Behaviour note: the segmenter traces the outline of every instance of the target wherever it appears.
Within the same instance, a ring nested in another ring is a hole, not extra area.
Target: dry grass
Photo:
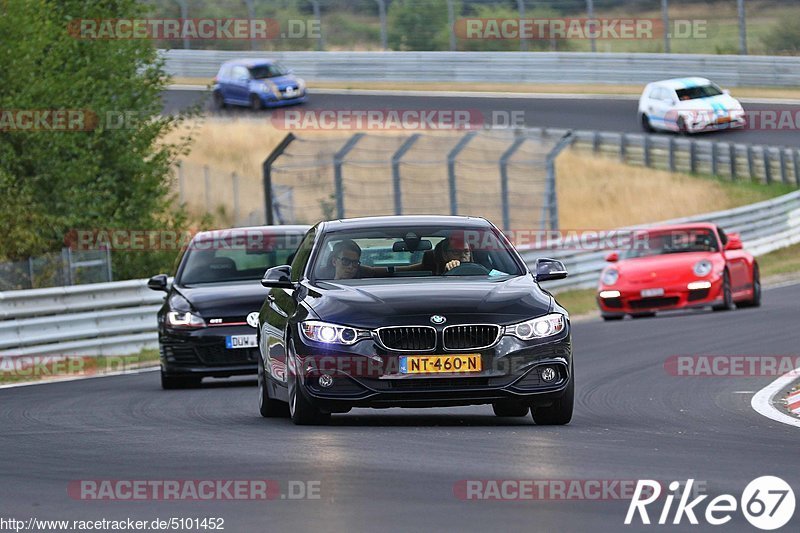
[[[558,193],[561,228],[588,228],[599,229],[632,225],[724,209],[775,196],[775,191],[766,187],[734,185],[714,180],[626,165],[613,159],[568,150],[557,159]],[[184,200],[192,213],[198,216],[206,213],[206,200],[219,225],[240,225],[259,221],[262,217],[264,202],[261,180],[261,165],[266,156],[285,136],[287,132],[274,128],[267,120],[207,118],[193,125],[195,140],[191,154],[183,160]],[[327,153],[353,133],[348,131],[335,133],[303,132],[302,141],[291,144],[289,163],[308,162],[321,165],[290,172],[276,172],[273,182],[291,186],[296,220],[309,223],[332,216],[332,170]],[[393,213],[389,157],[406,137],[395,132],[387,132],[380,136],[371,134],[351,152],[348,159],[362,161],[345,167],[347,183],[346,212],[348,216]],[[427,141],[418,143],[404,156],[403,175],[404,213],[449,213],[444,156],[459,137],[426,133]],[[459,212],[484,216],[500,223],[498,156],[508,145],[506,141],[478,136],[459,157]],[[536,198],[544,192],[530,187],[530,163],[543,157],[535,145],[524,144],[508,168],[512,217],[511,228],[538,227],[538,211],[534,211]],[[239,196],[238,218],[233,220],[233,171],[238,175]],[[205,191],[204,165],[209,167],[209,192]]]
[[[382,82],[378,81],[366,82],[362,81],[354,82],[314,81],[309,81],[311,92],[315,89],[348,89],[367,90],[450,91],[544,94],[591,94],[614,95],[641,95],[643,85],[583,84],[525,84],[454,82]],[[760,87],[732,88],[732,94],[739,98],[755,98],[800,99],[800,89]],[[211,80],[204,78],[195,78],[177,77],[172,80],[172,84],[207,86]]]

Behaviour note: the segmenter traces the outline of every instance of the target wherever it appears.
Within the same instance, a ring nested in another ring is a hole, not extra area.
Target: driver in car
[[[434,270],[434,274],[439,275],[443,274],[459,266],[463,263],[468,263],[472,262],[472,253],[470,247],[464,240],[451,235],[449,238],[444,239],[438,243],[434,249],[434,256],[436,261]]]
[[[337,243],[333,248],[331,262],[335,270],[334,275],[334,279],[351,279],[359,277],[361,266],[360,262],[361,252],[359,245],[352,240],[347,239]]]

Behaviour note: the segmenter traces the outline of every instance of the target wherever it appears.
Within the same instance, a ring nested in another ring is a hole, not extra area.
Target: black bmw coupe
[[[148,281],[150,289],[167,292],[164,303],[158,313],[158,330],[161,370],[161,384],[165,390],[199,385],[203,377],[226,377],[244,374],[255,374],[257,367],[257,314],[268,292],[258,283],[267,269],[290,261],[309,226],[264,226],[200,232],[195,235],[182,256],[173,281],[165,274],[156,275]]]
[[[259,407],[263,417],[290,416],[296,424],[326,423],[332,413],[344,413],[355,407],[433,407],[491,404],[497,416],[526,416],[530,411],[536,424],[566,424],[572,419],[574,382],[569,315],[549,293],[540,288],[538,282],[567,276],[563,263],[541,258],[532,273],[502,232],[483,218],[443,216],[387,216],[333,221],[316,224],[305,236],[291,264],[268,269],[261,283],[270,290],[259,316]]]

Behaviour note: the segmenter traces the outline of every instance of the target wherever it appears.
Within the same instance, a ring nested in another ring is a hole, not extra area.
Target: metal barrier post
[[[413,145],[420,137],[420,133],[415,133],[410,136],[398,149],[392,157],[392,173],[394,197],[394,207],[396,215],[402,215],[402,194],[400,170],[400,163],[402,158]]]
[[[295,138],[294,134],[289,133],[268,156],[264,161],[262,165],[262,175],[265,198],[265,219],[267,225],[274,225],[272,190],[272,178],[271,173],[273,163],[286,149]]]
[[[361,138],[366,135],[363,133],[355,133],[334,156],[334,181],[336,200],[337,218],[344,218],[345,215],[342,167],[344,159],[347,155],[355,146]]]
[[[523,136],[516,139],[512,144],[502,155],[500,159],[501,189],[501,197],[503,230],[507,232],[510,228],[510,217],[508,191],[508,180],[507,167],[508,161],[516,151],[527,139]]]
[[[458,210],[457,205],[457,186],[455,172],[455,167],[456,159],[460,153],[473,138],[477,135],[477,131],[471,131],[462,138],[448,154],[448,174],[450,205],[450,215],[457,215]]]

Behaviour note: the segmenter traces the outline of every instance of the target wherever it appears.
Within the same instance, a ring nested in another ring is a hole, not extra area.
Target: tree
[[[161,95],[169,81],[153,43],[146,39],[85,39],[75,32],[82,19],[144,18],[144,7],[134,0],[8,0],[0,7],[0,31],[3,41],[0,51],[0,84],[3,88],[0,99],[0,194],[4,201],[0,245],[0,259],[18,259],[60,249],[71,230],[112,229],[145,230],[180,226],[186,220],[182,213],[172,214],[170,170],[177,156],[186,150],[189,138],[171,144],[163,142],[163,137],[179,125],[183,117],[161,116]],[[115,277],[141,276],[170,263],[175,253],[127,255],[125,261],[115,261]],[[21,130],[21,116],[26,112],[41,115],[45,109],[77,118],[78,131],[66,131],[40,125],[39,129]]]
[[[762,37],[765,47],[769,53],[787,53],[796,54],[800,53],[800,19],[797,17],[787,17],[778,22],[768,34]]]
[[[388,12],[388,34],[389,46],[395,50],[426,51],[447,50],[449,34],[447,3],[441,0],[395,0],[391,5]],[[460,12],[456,3],[456,13]]]

